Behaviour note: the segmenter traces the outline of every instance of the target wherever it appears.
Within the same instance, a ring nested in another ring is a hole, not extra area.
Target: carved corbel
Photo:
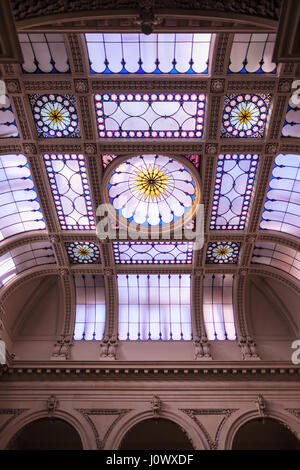
[[[204,335],[200,337],[199,336],[195,336],[194,343],[194,348],[195,360],[212,360],[212,358],[210,352],[210,344],[207,339]]]
[[[46,408],[48,412],[48,415],[51,416],[55,413],[56,410],[59,405],[59,401],[58,400],[55,396],[56,395],[51,395],[48,399],[46,404]]]
[[[162,404],[160,399],[159,396],[155,395],[154,395],[151,400],[151,406],[153,414],[154,417],[158,417],[160,413]]]
[[[70,335],[61,335],[59,339],[57,341],[54,346],[54,349],[51,358],[53,360],[67,360],[69,357],[70,349],[72,345],[72,340]]]

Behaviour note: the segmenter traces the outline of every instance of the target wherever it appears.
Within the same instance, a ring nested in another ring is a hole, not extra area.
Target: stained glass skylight
[[[65,244],[70,262],[72,264],[94,264],[100,262],[100,254],[99,247],[95,243],[87,241],[88,242],[68,242]]]
[[[170,275],[164,274],[152,275],[142,274],[138,275],[134,274],[122,275],[117,275],[118,288],[119,310],[119,340],[192,340],[192,335],[190,305],[190,275],[186,274],[174,274]]]
[[[0,138],[19,137],[18,129],[11,104],[8,95],[2,95],[0,91]]]
[[[102,340],[105,327],[105,314],[106,310],[105,301],[104,277],[100,275],[74,275],[76,294],[76,312],[74,334],[74,340]]]
[[[203,134],[206,96],[203,94],[187,93],[98,93],[94,95],[96,114],[98,133],[100,138],[201,138]]]
[[[275,267],[284,271],[285,272],[290,274],[299,280],[300,280],[300,253],[293,249],[289,247],[285,246],[281,244],[269,242],[257,242],[255,245],[252,258],[252,263],[259,263]]]
[[[70,73],[70,68],[63,34],[24,34],[19,34],[19,38],[24,60],[22,67],[24,73]]]
[[[209,340],[236,340],[236,334],[233,309],[233,275],[229,274],[207,274],[203,280],[203,310],[206,333]]]
[[[289,102],[286,115],[285,120],[282,131],[282,137],[289,137],[300,138],[300,103],[296,104],[298,98],[294,95],[292,95]]]
[[[237,264],[238,260],[239,253],[240,247],[240,243],[233,242],[229,241],[230,242],[211,242],[208,244],[206,256],[206,263],[211,264]]]
[[[221,131],[221,137],[232,138],[232,137],[236,138],[263,137],[271,98],[271,94],[263,94],[257,95],[248,93],[250,94],[245,94],[235,95],[233,94],[225,96],[224,110],[223,115]]]
[[[278,154],[276,158],[262,215],[260,227],[262,229],[274,230],[291,234],[300,237],[300,215],[299,211],[300,199],[300,155],[290,154]]]
[[[251,34],[239,33],[234,35],[230,58],[229,68],[228,73],[276,73],[276,64],[272,62],[272,58],[275,42],[276,34],[263,34],[259,33]]]
[[[123,242],[113,242],[113,249],[115,261],[118,264],[191,264],[193,256],[193,243],[189,242],[178,242],[172,241],[156,242],[158,241],[150,242],[147,241],[143,242],[133,242],[125,241]]]
[[[122,34],[102,33],[89,33],[85,35],[89,57],[91,73],[116,74],[114,73],[131,74],[196,74],[208,72],[208,64],[211,36],[211,34],[191,34],[187,33],[179,34],[150,34],[150,35],[131,33]]]
[[[66,94],[66,95],[51,94],[39,95],[35,94],[29,96],[37,131],[38,137],[51,138],[79,137],[80,135],[78,116],[76,109],[75,99],[73,95]]]
[[[119,214],[129,220],[137,224],[150,225],[160,225],[173,222],[177,219],[185,214],[191,207],[195,197],[195,183],[191,174],[184,166],[173,158],[157,155],[142,155],[130,159],[121,163],[112,174],[108,187],[108,191],[111,203]]]
[[[55,263],[55,258],[53,250],[51,246],[48,242],[33,242],[13,249],[11,251],[0,257],[0,288],[19,273],[38,265],[51,264]]]
[[[17,155],[0,155],[0,210],[1,214],[0,221],[0,240],[16,234],[32,230],[44,229],[45,225],[39,202],[37,196],[33,183],[29,167],[25,156],[21,154]]]
[[[249,207],[253,190],[258,162],[258,155],[242,154],[222,154],[218,157],[212,205],[210,225],[210,230],[241,230],[245,229]]]
[[[56,210],[62,230],[95,230],[96,227],[92,204],[90,189],[85,159],[84,155],[66,154],[50,155],[46,154],[44,157],[45,164]]]

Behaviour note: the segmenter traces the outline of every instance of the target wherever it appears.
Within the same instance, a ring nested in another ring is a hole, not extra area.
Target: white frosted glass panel
[[[8,96],[1,93],[0,94],[1,101],[0,106],[0,138],[6,138],[19,137],[18,129],[11,104]]]
[[[260,226],[261,229],[266,229],[279,231],[291,234],[299,237],[300,233],[300,214],[299,210],[300,198],[300,155],[292,154],[278,154],[275,159],[275,162],[263,211]]]
[[[289,137],[300,138],[300,107],[299,107],[297,91],[290,98],[286,114],[285,120],[282,131],[282,137]]]
[[[160,340],[191,340],[192,336],[191,328],[190,307],[190,275],[118,275],[119,321],[119,339],[134,340],[149,340],[153,339]],[[124,294],[125,290],[129,295]]]
[[[234,322],[233,309],[232,289],[233,289],[233,275],[209,274],[203,280],[203,311],[206,333],[209,340],[236,340],[236,334]]]
[[[276,73],[276,64],[272,62],[272,58],[275,42],[275,36],[270,34],[244,34],[239,33],[234,35],[234,37],[230,57],[229,68],[228,73]]]
[[[110,74],[114,73],[147,74],[180,74],[185,73],[189,74],[202,73],[207,73],[208,62],[210,50],[211,34],[176,34],[172,33],[168,34],[152,34],[148,35],[132,33],[117,34],[107,33],[88,33],[85,35],[90,64],[91,73],[101,73]]]
[[[24,73],[69,73],[70,70],[67,53],[64,40],[64,35],[60,34],[20,34],[19,38],[24,60],[22,67]]]
[[[76,294],[76,314],[74,330],[74,340],[102,340],[105,328],[105,317],[106,313],[105,302],[105,297],[104,280],[102,276],[98,275],[74,275]]]
[[[21,232],[33,230],[44,229],[45,225],[38,200],[33,183],[25,155],[0,155],[0,209],[1,213],[0,222],[0,229],[1,239],[3,239]]]
[[[252,258],[252,263],[256,263],[269,265],[279,269],[291,275],[300,280],[300,274],[299,253],[295,250],[284,245],[267,242],[257,242],[254,248]]]
[[[0,287],[10,279],[14,277],[18,274],[38,265],[51,264],[55,263],[55,257],[51,245],[47,242],[32,242],[11,250],[0,258]]]

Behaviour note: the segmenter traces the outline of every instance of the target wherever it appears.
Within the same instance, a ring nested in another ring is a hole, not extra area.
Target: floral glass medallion
[[[221,135],[223,137],[234,137],[238,138],[259,137],[263,137],[270,103],[271,95],[239,94],[241,95],[228,95],[225,97],[225,101],[222,124]]]
[[[223,264],[227,263],[236,264],[238,260],[240,245],[239,243],[231,242],[212,242],[208,244],[206,259],[206,263],[211,264]]]
[[[95,264],[100,262],[100,254],[98,246],[92,242],[67,242],[66,247],[70,262],[73,264]]]
[[[173,222],[186,213],[191,207],[195,197],[195,183],[192,176],[184,166],[173,158],[157,155],[141,155],[122,162],[112,174],[108,187],[108,191],[111,203],[119,214],[125,218],[137,224],[150,225],[160,225]]]
[[[51,137],[61,138],[68,137],[80,137],[80,132],[78,118],[75,103],[75,99],[73,95],[67,95],[49,94],[41,96],[39,95],[29,95],[29,97],[32,108],[38,136],[46,138]]]

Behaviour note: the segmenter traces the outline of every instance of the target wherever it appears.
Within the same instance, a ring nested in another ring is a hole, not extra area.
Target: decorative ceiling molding
[[[98,379],[100,383],[104,380],[136,380],[141,379],[164,380],[177,380],[181,378],[189,378],[198,381],[222,381],[227,380],[231,384],[233,379],[238,380],[260,380],[264,382],[281,381],[298,382],[300,378],[300,368],[285,362],[261,362],[244,361],[226,362],[226,367],[223,362],[209,361],[207,363],[195,361],[181,361],[179,367],[178,362],[163,362],[159,365],[150,361],[143,361],[142,367],[138,362],[118,361],[112,361],[101,362],[101,366],[98,361],[89,363],[88,367],[82,365],[82,361],[78,362],[71,361],[65,362],[51,360],[53,361],[39,363],[15,361],[11,367],[0,365],[0,375],[3,381],[18,377],[18,380],[28,380],[29,375],[32,380],[48,379],[49,380],[78,380],[87,379],[94,380]]]

